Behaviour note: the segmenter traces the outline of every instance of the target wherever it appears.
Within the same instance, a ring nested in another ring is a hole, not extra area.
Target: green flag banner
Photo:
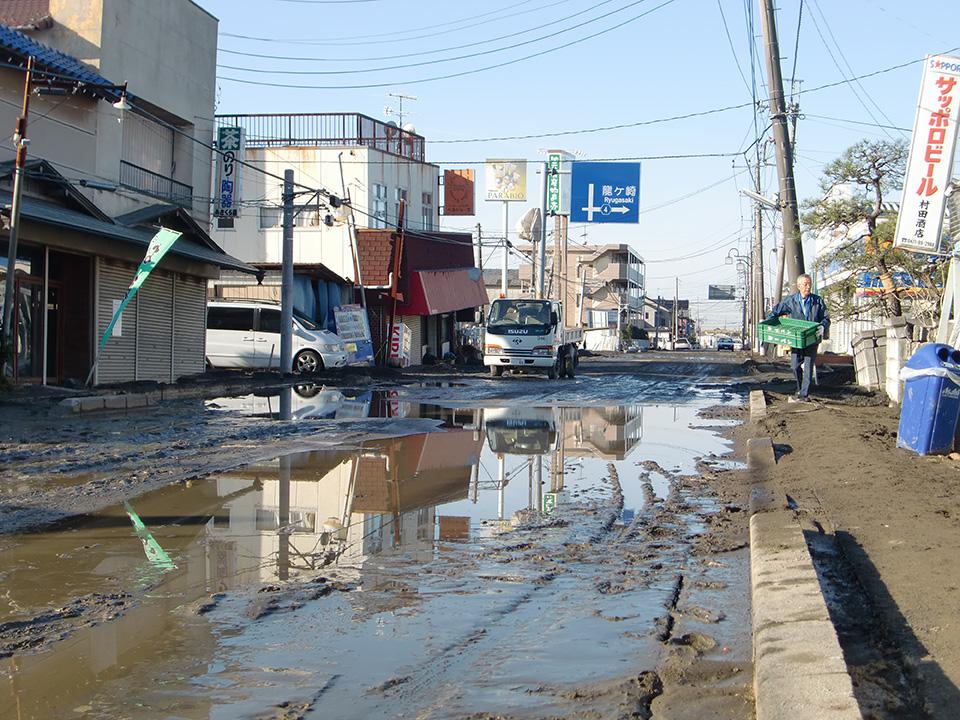
[[[102,351],[116,324],[126,306],[146,280],[149,275],[182,233],[162,227],[159,232],[151,239],[147,252],[139,267],[136,275],[129,287],[125,297],[118,307],[101,339],[100,351]]]

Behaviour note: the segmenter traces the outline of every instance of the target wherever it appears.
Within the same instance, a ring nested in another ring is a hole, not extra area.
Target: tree
[[[828,248],[815,262],[816,269],[830,269],[840,279],[826,288],[825,295],[840,316],[850,316],[878,309],[886,316],[902,315],[901,296],[908,292],[918,296],[938,296],[942,285],[942,264],[922,254],[907,252],[892,246],[895,222],[884,216],[883,201],[902,188],[908,149],[905,141],[877,141],[863,140],[850,147],[838,158],[825,166],[821,182],[822,198],[804,201],[802,220],[806,228],[815,232],[839,230],[846,239]],[[877,302],[856,304],[856,292],[860,278],[864,272],[874,274],[881,280],[882,292]],[[863,232],[855,237],[848,237],[859,225]]]

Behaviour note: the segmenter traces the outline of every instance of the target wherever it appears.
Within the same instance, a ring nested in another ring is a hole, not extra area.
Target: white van
[[[206,359],[211,368],[279,368],[281,313],[280,305],[260,302],[230,301],[210,301],[207,308]],[[312,373],[328,368],[345,367],[348,356],[342,341],[336,334],[318,328],[305,318],[295,314],[293,333],[293,371],[297,373]]]

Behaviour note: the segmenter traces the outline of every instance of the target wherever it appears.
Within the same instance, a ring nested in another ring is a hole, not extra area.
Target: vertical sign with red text
[[[907,250],[936,254],[940,252],[940,236],[945,207],[946,191],[950,183],[957,132],[957,112],[960,107],[960,58],[936,55],[926,58],[897,227],[894,244]]]
[[[235,218],[240,216],[241,190],[241,164],[245,148],[245,130],[240,127],[223,126],[218,129],[217,140],[217,168],[213,195],[214,203],[214,218]]]

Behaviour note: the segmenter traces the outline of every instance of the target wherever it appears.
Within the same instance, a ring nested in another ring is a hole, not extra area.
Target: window
[[[395,189],[394,217],[398,223],[399,222],[400,214],[400,204],[402,200],[405,207],[405,213],[407,216],[405,219],[404,225],[408,225],[409,215],[409,209],[406,204],[407,198],[407,191],[404,189],[399,187]]]
[[[422,226],[424,230],[434,230],[434,224],[433,193],[422,193],[422,209],[421,213],[422,221]]]
[[[302,205],[294,207],[294,227],[299,227],[314,228],[318,227],[322,224],[318,206],[314,204],[312,205]]]
[[[387,228],[387,189],[385,185],[374,183],[373,186],[371,214],[373,216],[370,223],[372,228],[379,229]]]
[[[223,230],[224,229],[234,229],[235,225],[235,218],[220,217],[222,218],[217,218],[217,229]]]
[[[282,216],[282,208],[274,206],[265,206],[260,208],[259,219],[259,226],[262,230],[281,226]]]
[[[208,307],[207,328],[213,330],[252,331],[254,312],[252,308]]]
[[[281,330],[281,311],[274,309],[260,309],[259,328],[260,332],[280,334]]]

